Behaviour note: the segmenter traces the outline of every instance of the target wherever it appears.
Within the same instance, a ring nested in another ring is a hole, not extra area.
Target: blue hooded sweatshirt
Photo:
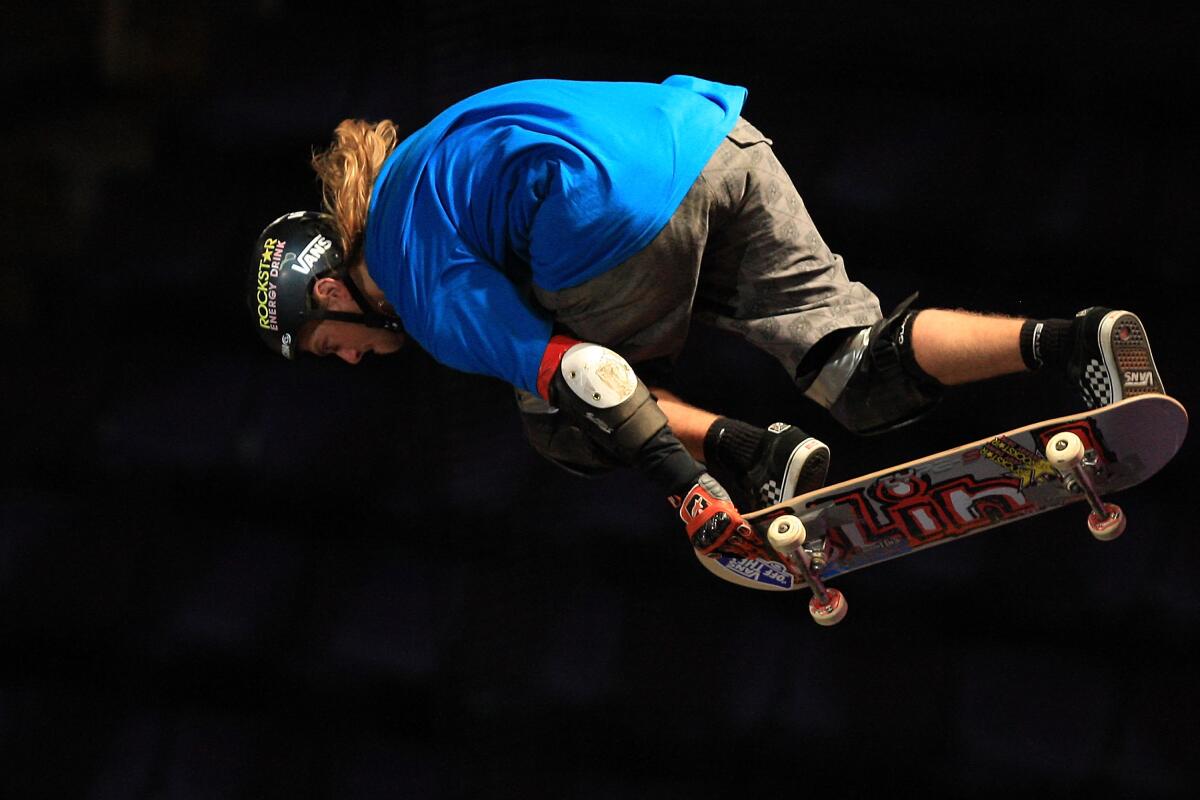
[[[537,286],[553,291],[576,286],[616,266],[649,244],[665,225],[741,112],[746,89],[675,75],[661,84],[531,80],[495,87],[453,105],[400,144],[387,158],[373,187],[364,246],[368,271],[404,321],[406,331],[439,362],[460,370],[497,377],[535,393],[539,366],[551,335],[552,319],[509,279],[514,265]]]

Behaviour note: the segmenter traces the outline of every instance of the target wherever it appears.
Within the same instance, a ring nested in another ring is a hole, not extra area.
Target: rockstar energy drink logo
[[[1019,445],[1006,437],[999,437],[989,442],[981,448],[980,452],[983,456],[1000,465],[1019,479],[1021,488],[1058,477],[1050,462],[1038,454]]]
[[[277,286],[276,281],[278,276],[286,241],[268,237],[264,243],[258,267],[256,293],[257,313],[260,329],[278,331]]]

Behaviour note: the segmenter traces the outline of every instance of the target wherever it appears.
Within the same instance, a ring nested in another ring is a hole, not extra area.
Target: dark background
[[[0,797],[173,798],[276,797],[736,797],[915,790],[962,796],[1196,796],[1200,553],[1192,504],[1196,456],[1189,448],[1156,479],[1123,495],[1130,531],[1109,546],[1092,542],[1080,513],[1061,512],[839,580],[853,607],[842,627],[817,629],[799,596],[752,592],[714,580],[696,564],[663,498],[629,474],[587,482],[560,473],[525,448],[505,385],[444,370],[417,350],[357,367],[314,361],[291,367],[258,344],[240,293],[256,233],[278,214],[320,201],[307,159],[344,116],[391,117],[409,131],[455,100],[496,83],[532,77],[657,81],[680,72],[750,87],[746,116],[771,137],[826,239],[889,308],[916,288],[924,303],[1034,316],[1067,316],[1092,303],[1132,308],[1147,322],[1165,385],[1189,407],[1195,396],[1197,164],[1195,15],[1181,5],[1069,3],[1029,12],[999,4],[691,3],[399,2],[383,5],[114,0],[7,5],[0,49],[6,110],[3,131],[3,485],[0,491]],[[770,361],[699,328],[687,355],[697,400],[758,423],[799,422],[832,444],[834,481],[1076,408],[1070,392],[1047,376],[1002,379],[958,391],[920,425],[879,439],[852,439],[795,393]]]

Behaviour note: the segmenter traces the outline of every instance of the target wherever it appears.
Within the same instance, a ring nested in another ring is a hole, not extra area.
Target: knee
[[[933,409],[941,399],[944,387],[920,369],[912,353],[911,323],[919,311],[909,308],[916,298],[915,293],[889,315],[869,328],[862,328],[845,337],[830,353],[819,368],[797,378],[806,396],[826,408],[837,421],[853,433],[864,435],[881,433],[915,421]]]
[[[534,395],[518,391],[518,406],[526,440],[535,451],[557,466],[573,474],[584,477],[594,477],[613,471],[621,465],[607,455],[571,420],[544,401]]]

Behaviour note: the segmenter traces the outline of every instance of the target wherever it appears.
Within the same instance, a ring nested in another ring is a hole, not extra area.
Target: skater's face
[[[366,354],[373,353],[384,355],[394,353],[400,349],[404,342],[404,334],[338,320],[323,320],[303,326],[299,338],[300,350],[319,356],[334,355],[351,364],[358,364]],[[357,313],[362,311],[342,283],[334,278],[321,278],[313,288],[314,299],[324,310]]]

